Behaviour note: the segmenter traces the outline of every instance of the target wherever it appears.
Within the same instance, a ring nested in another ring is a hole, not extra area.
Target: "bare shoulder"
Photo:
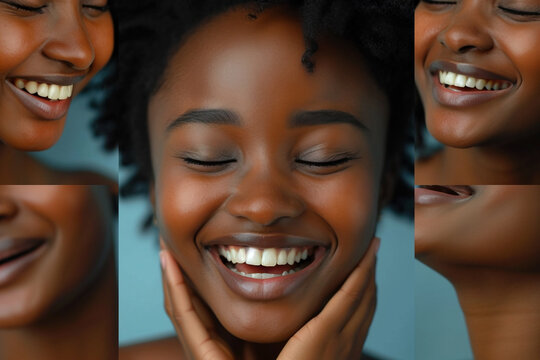
[[[152,360],[156,359],[165,360],[183,360],[183,355],[182,348],[176,337],[170,337],[127,346],[120,348],[119,357],[120,360]]]

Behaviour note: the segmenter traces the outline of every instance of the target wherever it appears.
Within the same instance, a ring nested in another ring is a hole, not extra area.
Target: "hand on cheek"
[[[375,269],[376,255],[381,241],[375,237],[362,260],[351,273],[342,286],[325,306],[321,312],[308,322],[291,337],[279,355],[278,360],[325,359],[340,359],[359,358],[375,311],[376,301]],[[210,360],[233,359],[233,354],[226,342],[217,335],[215,322],[208,309],[187,285],[177,263],[162,242],[160,257],[162,265],[165,306],[167,313],[172,321],[187,358],[201,360],[206,359]]]

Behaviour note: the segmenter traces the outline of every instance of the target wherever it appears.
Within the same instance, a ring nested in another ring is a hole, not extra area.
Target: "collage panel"
[[[259,2],[126,2],[120,37],[119,126],[131,132],[121,145],[126,171],[122,172],[123,196],[120,205],[120,357],[125,359],[186,356],[200,359],[206,351],[216,358],[414,359],[412,191],[412,133],[412,68],[413,8],[410,2]],[[374,272],[375,251],[381,245]]]
[[[540,30],[538,24],[540,16],[540,6],[537,0],[509,1],[479,1],[469,0],[447,1],[425,1],[416,1],[415,20],[415,76],[417,93],[416,126],[417,131],[416,148],[415,183],[448,185],[461,184],[475,185],[516,184],[540,184],[540,129],[539,125],[540,111]]]
[[[0,185],[0,360],[53,359],[110,360],[118,358],[117,326],[118,322],[116,262],[117,216],[117,196],[115,187],[76,185]]]
[[[106,84],[112,82],[112,69],[115,64],[114,53],[114,31],[113,16],[106,1],[101,1],[97,4],[77,0],[65,1],[0,1],[0,75],[1,79],[0,92],[0,184],[12,185],[37,184],[110,184],[118,179],[118,154],[115,144],[108,139],[111,118],[105,119],[100,105],[106,97]]]

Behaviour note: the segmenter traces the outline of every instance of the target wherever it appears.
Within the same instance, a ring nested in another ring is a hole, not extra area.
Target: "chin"
[[[279,310],[272,306],[265,309],[264,305],[260,306],[248,306],[238,313],[233,309],[223,316],[219,316],[220,322],[229,333],[238,338],[245,341],[257,343],[273,343],[286,342],[307,322],[310,316],[306,314],[306,319],[301,318],[305,315],[300,313],[294,309],[282,307]]]
[[[41,151],[46,150],[53,146],[60,138],[62,134],[64,126],[64,121],[54,120],[54,123],[52,122],[44,126],[28,129],[22,129],[16,133],[5,134],[0,140],[3,144],[20,151]]]

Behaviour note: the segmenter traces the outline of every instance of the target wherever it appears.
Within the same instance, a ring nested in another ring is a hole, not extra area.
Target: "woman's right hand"
[[[375,271],[376,257],[380,242],[379,238],[374,238],[364,257],[348,277],[341,287],[328,302],[320,313],[310,320],[291,337],[279,355],[279,360],[308,360],[359,359],[375,311],[376,299]],[[233,353],[227,343],[217,335],[213,318],[206,307],[198,297],[194,295],[189,287],[185,282],[179,267],[169,251],[164,249],[160,254],[162,264],[165,304],[166,310],[175,328],[188,359],[199,360],[227,360],[234,359]]]

